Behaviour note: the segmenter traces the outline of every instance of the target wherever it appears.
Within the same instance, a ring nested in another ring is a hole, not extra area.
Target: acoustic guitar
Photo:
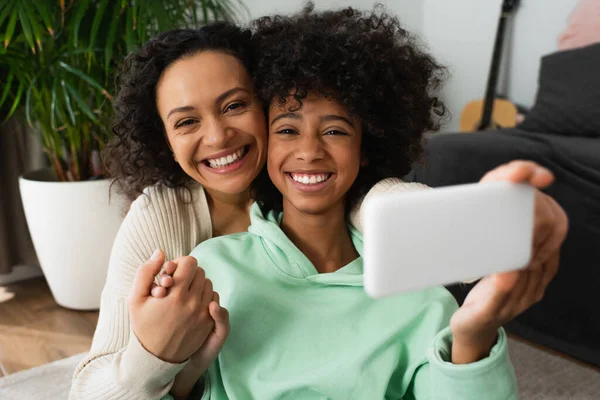
[[[518,5],[519,0],[504,0],[498,25],[486,90],[484,99],[469,102],[463,109],[460,120],[460,131],[465,132],[512,127],[516,126],[517,109],[515,105],[508,100],[497,98],[496,93],[496,89],[502,53],[504,35],[506,22],[508,18],[512,16]]]

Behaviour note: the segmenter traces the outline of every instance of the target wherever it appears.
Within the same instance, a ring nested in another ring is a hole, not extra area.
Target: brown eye
[[[325,135],[343,135],[347,136],[348,134],[345,132],[338,130],[330,130],[326,132],[325,131]]]
[[[276,133],[280,134],[289,135],[298,133],[296,131],[292,129],[287,128],[276,132]]]
[[[229,111],[233,111],[238,110],[246,105],[242,102],[234,102],[236,103],[232,103],[225,108],[225,112]]]
[[[188,119],[181,121],[176,124],[175,127],[176,128],[178,128],[192,125],[197,122],[196,121],[192,119]]]

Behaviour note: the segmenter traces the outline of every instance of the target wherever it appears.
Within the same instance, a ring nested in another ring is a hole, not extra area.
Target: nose
[[[224,122],[217,118],[208,118],[203,121],[203,136],[202,141],[204,145],[215,148],[222,148],[226,147],[227,143],[234,135],[234,130],[229,127],[223,123]]]
[[[296,158],[303,161],[310,162],[323,159],[325,154],[325,152],[320,137],[316,137],[311,135],[306,135],[308,136],[301,137],[297,143],[296,154]]]

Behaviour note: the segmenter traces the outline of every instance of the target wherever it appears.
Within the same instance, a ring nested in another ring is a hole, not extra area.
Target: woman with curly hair
[[[398,21],[379,14],[361,14],[351,9],[327,15],[327,24],[336,23],[341,34],[331,43],[309,35],[302,54],[321,50],[333,69],[324,70],[323,64],[313,57],[314,65],[298,63],[308,78],[323,77],[316,86],[290,84],[288,71],[293,67],[279,59],[273,69],[266,68],[273,49],[282,50],[275,39],[280,36],[292,47],[295,35],[286,37],[277,23],[259,22],[256,41],[249,32],[224,22],[193,30],[175,30],[159,35],[126,59],[120,78],[116,105],[115,142],[108,148],[106,160],[117,185],[134,200],[113,246],[106,285],[102,297],[100,316],[91,351],[75,371],[70,399],[137,399],[158,398],[170,392],[185,395],[205,369],[214,362],[229,332],[228,311],[220,305],[220,298],[193,257],[185,257],[198,244],[212,237],[246,231],[251,222],[251,206],[258,195],[265,209],[285,207],[280,195],[261,180],[252,187],[265,162],[267,127],[263,105],[272,106],[268,86],[279,78],[286,89],[273,85],[274,93],[287,104],[287,89],[297,88],[298,106],[313,98],[307,95],[324,90],[361,133],[360,151],[366,156],[359,162],[353,157],[340,161],[340,188],[329,175],[313,178],[336,188],[329,201],[344,197],[344,212],[360,228],[359,199],[369,190],[405,190],[417,188],[397,180],[376,181],[383,177],[404,175],[422,150],[420,141],[423,131],[438,127],[430,112],[439,109],[433,90],[438,85],[440,69],[430,57],[419,51],[408,34],[399,28]],[[535,235],[543,245],[539,246],[545,258],[559,251],[563,222],[556,216],[561,209],[540,193],[536,201],[540,210]],[[490,179],[524,180],[540,186],[552,179],[550,174],[532,165],[501,166]],[[345,234],[344,253],[330,268],[355,256]],[[350,158],[360,171],[354,183],[353,171],[347,169]],[[361,32],[373,26],[362,39],[346,30],[350,27]],[[355,43],[346,53],[343,47],[358,40],[367,52],[359,52]],[[305,10],[306,21],[326,16]],[[264,102],[259,101],[251,77],[255,77]],[[393,50],[390,57],[379,57],[376,49]],[[298,17],[298,33],[311,26]],[[313,177],[296,176],[301,184],[311,184]],[[355,78],[364,80],[370,87],[352,84]],[[328,39],[332,39],[331,28],[322,30]],[[162,268],[165,272],[155,284],[155,277]],[[284,21],[292,29],[294,19]],[[255,55],[266,54],[257,63]]]
[[[215,317],[215,336],[227,331],[230,322],[231,331],[214,363],[190,361],[175,380],[173,393],[185,398],[197,387],[191,398],[230,399],[402,399],[517,399],[516,380],[508,356],[506,335],[500,326],[536,302],[557,269],[550,264],[534,275],[525,270],[484,278],[474,289],[470,300],[460,310],[451,294],[441,286],[375,301],[364,293],[362,271],[362,235],[347,221],[350,210],[376,182],[402,174],[421,152],[422,133],[438,125],[430,110],[443,111],[433,94],[440,68],[414,45],[395,19],[383,13],[361,13],[352,9],[317,13],[308,8],[298,15],[257,20],[254,40],[257,46],[256,88],[262,102],[268,106],[268,140],[267,173],[257,179],[255,202],[250,211],[251,224],[247,232],[223,236],[203,242],[191,253],[221,296],[217,299],[223,307],[212,306],[210,313]],[[164,301],[170,298],[172,290],[188,286],[195,266],[179,265]],[[217,314],[226,306],[230,314]]]

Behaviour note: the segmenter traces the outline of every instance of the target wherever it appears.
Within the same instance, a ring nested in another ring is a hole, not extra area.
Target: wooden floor
[[[44,278],[36,278],[3,286],[5,293],[14,293],[14,298],[0,303],[0,376],[6,375],[67,357],[89,350],[98,317],[98,312],[68,310],[57,305],[52,296]]]

